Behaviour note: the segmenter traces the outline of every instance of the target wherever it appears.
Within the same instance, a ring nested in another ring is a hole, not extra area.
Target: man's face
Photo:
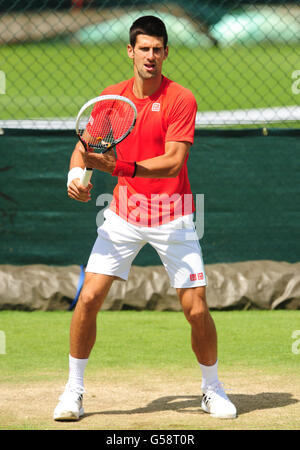
[[[163,38],[145,35],[138,35],[136,41],[134,48],[129,44],[127,48],[128,55],[134,62],[134,69],[142,79],[149,79],[161,76],[162,68],[163,61],[167,58],[168,54],[168,46],[165,50],[163,43]]]

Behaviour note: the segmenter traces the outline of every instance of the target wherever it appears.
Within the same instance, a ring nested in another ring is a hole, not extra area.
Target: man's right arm
[[[90,191],[92,187],[91,183],[86,187],[82,186],[80,182],[80,178],[82,174],[85,167],[83,160],[81,149],[82,145],[79,140],[75,147],[70,160],[69,172],[68,177],[68,196],[73,199],[79,201],[84,202],[88,202],[91,198]]]

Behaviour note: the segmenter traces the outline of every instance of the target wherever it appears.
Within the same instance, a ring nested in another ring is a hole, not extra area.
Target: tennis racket
[[[137,110],[133,102],[124,96],[112,95],[103,95],[90,100],[82,106],[77,116],[76,123],[76,132],[86,151],[98,151],[104,153],[110,150],[127,137],[132,130],[135,124],[137,115]],[[80,181],[83,186],[87,187],[91,178],[93,169],[89,168],[85,168],[83,175]]]

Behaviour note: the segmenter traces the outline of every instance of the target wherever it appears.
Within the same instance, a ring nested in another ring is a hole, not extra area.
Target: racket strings
[[[98,102],[85,111],[80,120],[79,127],[80,135],[84,137],[84,129],[88,134],[88,144],[97,147],[105,147],[111,145],[116,141],[121,139],[127,133],[133,122],[135,114],[133,108],[127,103],[121,100],[113,99]]]

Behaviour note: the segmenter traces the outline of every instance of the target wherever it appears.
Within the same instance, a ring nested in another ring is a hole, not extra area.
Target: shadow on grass
[[[201,408],[201,396],[165,396],[156,399],[144,407],[126,410],[111,410],[86,413],[84,417],[95,415],[121,415],[142,414],[165,411],[174,411],[182,413],[196,413],[203,412]],[[245,414],[257,410],[265,410],[282,407],[297,403],[299,400],[295,399],[291,393],[270,392],[264,393],[265,392],[253,395],[245,394],[233,394],[229,396],[231,400],[235,405],[239,415]]]

